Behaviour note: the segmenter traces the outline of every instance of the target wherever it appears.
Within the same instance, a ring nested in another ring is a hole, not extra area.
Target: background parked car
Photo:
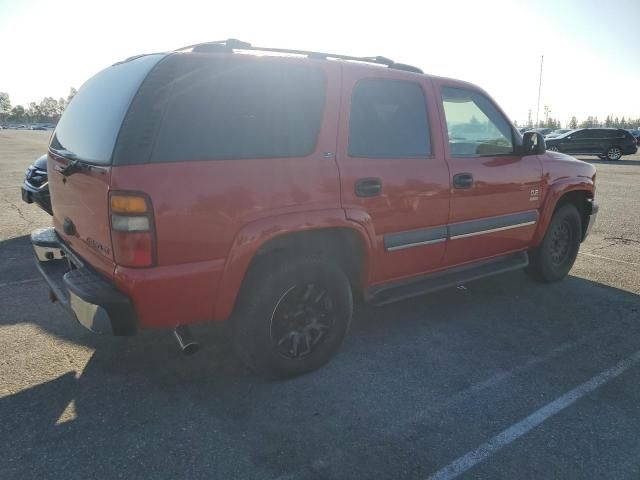
[[[637,150],[636,140],[629,132],[623,129],[603,128],[587,128],[574,130],[554,138],[550,138],[546,139],[547,150],[556,151],[571,154],[577,154],[596,155],[602,159],[611,160],[618,160],[624,155],[635,154]]]
[[[29,166],[25,173],[25,178],[21,190],[22,200],[29,204],[34,203],[52,216],[52,211],[48,184],[47,165],[47,154],[45,154],[35,160],[31,166]]]

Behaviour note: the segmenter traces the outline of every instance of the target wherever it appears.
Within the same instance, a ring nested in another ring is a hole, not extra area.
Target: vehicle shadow
[[[308,375],[285,381],[266,381],[253,377],[233,357],[228,338],[215,328],[200,326],[194,330],[203,347],[195,356],[183,357],[165,332],[144,334],[130,340],[68,333],[80,329],[67,317],[68,327],[50,327],[50,332],[64,339],[96,348],[85,367],[0,399],[0,444],[5,462],[0,468],[0,478],[59,478],[113,477],[144,478],[293,478],[285,475],[293,472],[304,478],[344,478],[323,455],[336,450],[336,443],[366,449],[362,439],[370,439],[387,424],[414,414],[416,406],[455,394],[496,373],[508,370],[568,342],[578,341],[604,325],[630,335],[629,318],[640,311],[640,296],[575,277],[554,285],[538,285],[520,271],[382,308],[358,306],[350,336],[333,362]],[[9,248],[22,249],[20,240]]]

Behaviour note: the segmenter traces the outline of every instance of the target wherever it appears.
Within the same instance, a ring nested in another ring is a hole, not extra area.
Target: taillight
[[[156,259],[156,250],[155,229],[153,211],[150,199],[146,196],[138,193],[122,192],[111,192],[110,197],[111,231],[112,243],[115,261],[119,265],[131,267],[145,267],[154,266]]]

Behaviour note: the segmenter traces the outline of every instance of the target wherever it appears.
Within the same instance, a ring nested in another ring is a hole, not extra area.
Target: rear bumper
[[[31,241],[35,251],[37,267],[47,283],[56,299],[64,306],[73,312],[78,322],[86,328],[96,333],[105,333],[121,336],[135,335],[137,328],[137,318],[132,302],[109,281],[86,265],[72,253],[60,239],[53,228],[37,231],[31,233]]]

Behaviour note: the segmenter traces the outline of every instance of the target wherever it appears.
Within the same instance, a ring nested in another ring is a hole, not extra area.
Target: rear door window
[[[149,72],[164,55],[157,54],[144,56],[114,65],[100,72],[84,83],[66,109],[55,130],[50,147],[66,156],[95,164],[109,164],[120,128],[131,102],[139,87]]]
[[[425,99],[422,89],[419,84],[413,82],[382,79],[362,79],[355,86],[352,94],[349,130],[349,143],[348,152],[351,157],[388,158],[417,158],[426,157],[431,154],[431,146]]]
[[[315,149],[322,120],[326,85],[325,74],[320,68],[269,59],[241,58],[184,57],[177,54],[155,70],[172,69],[176,72],[165,85],[166,93],[160,101],[163,105],[162,121],[157,131],[150,159],[137,155],[125,156],[126,163],[166,162],[208,160],[301,157],[311,154]],[[154,123],[153,112],[159,108],[154,100],[147,110],[147,117],[138,117],[136,123]]]

